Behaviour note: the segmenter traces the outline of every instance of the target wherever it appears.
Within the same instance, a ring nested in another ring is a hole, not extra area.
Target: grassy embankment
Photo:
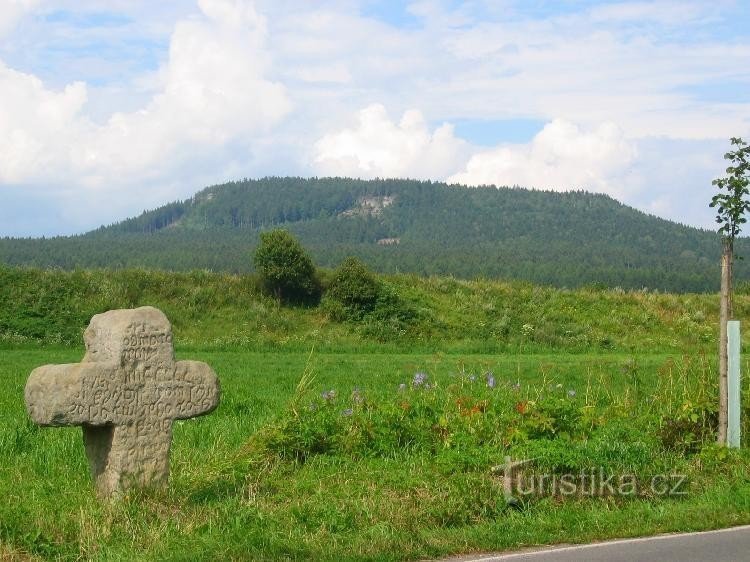
[[[711,295],[683,295],[592,289],[566,290],[536,286],[523,282],[465,281],[441,277],[392,276],[381,278],[397,299],[399,319],[368,317],[354,324],[331,321],[321,308],[280,307],[274,300],[261,294],[256,277],[199,272],[173,273],[138,270],[62,272],[0,267],[0,345],[82,345],[81,335],[92,315],[106,310],[150,304],[162,309],[173,323],[176,341],[183,349],[308,351],[314,344],[319,351],[379,351],[481,353],[620,353],[624,354],[713,352],[717,330],[718,297]],[[734,306],[740,319],[750,310],[750,297],[738,295]]]
[[[729,453],[711,445],[715,368],[712,363],[716,297],[589,290],[567,291],[516,284],[394,277],[385,279],[409,312],[398,322],[376,317],[349,324],[330,321],[320,309],[283,308],[261,295],[253,278],[200,273],[182,275],[136,271],[71,273],[0,269],[0,381],[0,557],[83,559],[414,559],[457,552],[711,527],[750,522],[750,490],[747,449]],[[174,322],[178,357],[207,360],[220,376],[224,392],[221,407],[209,416],[175,425],[171,490],[108,503],[97,502],[92,493],[78,428],[40,429],[28,422],[21,397],[27,375],[38,364],[79,361],[82,354],[80,335],[92,313],[144,304],[160,306]],[[491,470],[506,456],[534,459],[538,473],[575,474],[601,468],[608,474],[636,476],[641,494],[631,496],[545,495],[523,498],[515,508],[506,505],[499,476]],[[685,495],[660,496],[646,485],[655,474],[686,474]],[[305,389],[295,391],[305,369],[316,376]],[[738,297],[738,316],[746,315],[750,298]],[[415,377],[425,372],[428,388]]]

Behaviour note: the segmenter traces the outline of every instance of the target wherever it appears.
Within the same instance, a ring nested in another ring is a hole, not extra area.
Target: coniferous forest
[[[293,232],[310,252],[319,267],[335,267],[348,255],[358,256],[375,271],[451,275],[461,278],[481,277],[519,279],[562,287],[589,285],[684,292],[710,292],[718,289],[720,242],[716,233],[670,222],[638,211],[604,195],[581,192],[555,192],[503,187],[471,188],[411,180],[359,180],[343,178],[271,178],[244,180],[208,187],[185,201],[174,202],[135,217],[77,236],[34,239],[0,238],[0,264],[70,269],[141,267],[172,270],[207,269],[240,273],[252,270],[251,256],[262,230],[283,227]],[[737,281],[748,278],[745,262],[737,260]],[[736,247],[739,256],[750,246],[741,238]]]

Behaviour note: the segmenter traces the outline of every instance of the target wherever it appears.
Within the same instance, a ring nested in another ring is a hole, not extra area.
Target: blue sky
[[[548,189],[584,189],[607,194],[647,212],[701,227],[712,227],[711,180],[722,173],[729,136],[750,136],[750,1],[714,1],[472,0],[421,0],[415,1],[333,0],[311,3],[288,0],[212,0],[147,2],[139,0],[0,0],[0,236],[44,236],[82,232],[193,193],[209,183],[268,175],[335,175],[421,178],[473,185],[517,185]]]

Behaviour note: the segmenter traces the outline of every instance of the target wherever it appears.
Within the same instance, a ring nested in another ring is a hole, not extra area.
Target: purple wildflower
[[[352,415],[353,413],[353,411],[350,407],[342,412],[342,415],[347,417]]]
[[[428,378],[427,374],[423,372],[417,372],[414,376],[412,383],[414,387],[424,386],[429,387],[427,382]]]
[[[336,396],[336,391],[332,389],[333,390],[323,391],[321,395],[324,400],[328,401],[332,401]]]
[[[495,388],[496,384],[496,381],[494,375],[491,371],[489,371],[485,374],[487,387],[491,388]]]

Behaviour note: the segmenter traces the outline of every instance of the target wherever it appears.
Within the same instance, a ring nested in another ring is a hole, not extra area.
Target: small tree
[[[740,233],[742,224],[746,223],[744,216],[750,209],[749,193],[750,147],[740,138],[731,138],[731,145],[736,148],[725,154],[724,158],[732,163],[727,169],[725,177],[713,180],[712,184],[718,188],[719,193],[713,197],[709,207],[717,207],[716,222],[721,225],[718,230],[722,238],[720,318],[719,371],[719,420],[718,443],[726,444],[728,421],[728,388],[727,371],[728,367],[727,346],[727,322],[733,317],[732,302],[732,274],[735,237]]]
[[[263,283],[280,301],[289,302],[310,302],[318,299],[320,295],[320,285],[316,275],[315,267],[309,255],[294,236],[284,229],[276,229],[260,234],[260,242],[254,254],[254,264],[260,275]]]

